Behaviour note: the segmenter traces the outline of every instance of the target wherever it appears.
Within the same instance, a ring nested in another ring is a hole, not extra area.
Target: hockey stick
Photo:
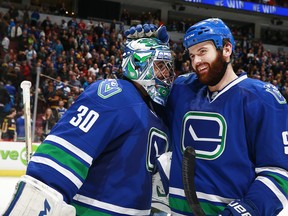
[[[21,83],[21,87],[23,91],[23,96],[22,94],[23,99],[24,109],[25,127],[25,133],[26,151],[26,158],[27,166],[32,156],[32,148],[31,129],[31,119],[30,100],[30,94],[31,82],[29,81],[22,81]]]
[[[182,181],[183,179],[184,192],[188,203],[192,211],[195,216],[205,216],[205,214],[200,205],[197,197],[194,180],[195,162],[195,158],[196,154],[194,148],[190,146],[189,146],[185,149],[182,162]]]

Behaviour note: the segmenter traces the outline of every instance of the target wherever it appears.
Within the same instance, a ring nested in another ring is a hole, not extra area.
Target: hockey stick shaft
[[[25,127],[25,134],[26,152],[26,158],[27,166],[29,162],[32,155],[32,147],[31,128],[31,118],[30,99],[30,94],[31,82],[26,80],[21,82],[21,85],[20,85],[23,91],[23,96],[22,94],[23,99],[24,109]]]
[[[205,214],[201,207],[197,197],[195,185],[194,180],[195,168],[195,164],[196,154],[194,148],[190,146],[188,146],[185,150],[184,152],[182,164],[182,175],[184,190],[185,195],[188,203],[192,211],[195,216],[205,216]]]

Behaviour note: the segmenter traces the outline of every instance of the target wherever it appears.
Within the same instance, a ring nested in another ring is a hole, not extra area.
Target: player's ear
[[[232,44],[228,42],[226,43],[225,44],[223,48],[223,56],[226,57],[230,57],[232,53]]]

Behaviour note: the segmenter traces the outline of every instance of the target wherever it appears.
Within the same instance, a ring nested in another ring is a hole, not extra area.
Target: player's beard
[[[214,86],[220,82],[224,75],[226,71],[227,67],[227,63],[224,59],[223,56],[222,51],[218,50],[217,53],[216,59],[210,64],[206,62],[204,62],[195,68],[195,71],[201,83],[202,83],[209,86]],[[198,67],[204,64],[208,67],[206,72],[201,72],[197,69]]]

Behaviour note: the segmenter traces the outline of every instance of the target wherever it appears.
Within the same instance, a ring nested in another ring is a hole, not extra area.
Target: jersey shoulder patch
[[[276,87],[273,85],[269,83],[265,83],[263,87],[264,87],[265,91],[270,93],[271,94],[272,94],[279,104],[286,104],[287,102],[286,100],[277,88],[278,87]]]
[[[123,90],[122,89],[119,85],[119,84],[116,79],[107,79],[102,81],[101,81],[98,87],[98,91],[97,92],[99,97],[106,99],[119,93]]]

